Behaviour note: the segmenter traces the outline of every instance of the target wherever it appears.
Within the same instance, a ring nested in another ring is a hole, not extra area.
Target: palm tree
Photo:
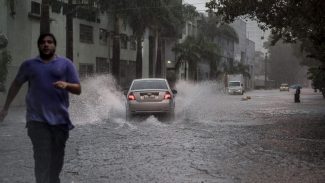
[[[127,9],[130,5],[132,3],[128,2],[131,0],[117,0],[119,1],[113,0],[97,0],[97,4],[99,5],[101,10],[106,12],[108,14],[113,16],[114,29],[113,34],[113,45],[112,66],[112,74],[115,78],[117,81],[118,84],[120,80],[119,74],[120,66],[120,19],[126,17]]]
[[[189,74],[188,78],[192,80],[195,80],[196,76],[196,69],[197,63],[200,59],[200,50],[198,42],[194,37],[188,36],[184,41],[184,42],[176,44],[176,46],[172,49],[176,54],[177,52],[177,58],[175,68],[176,66],[176,70],[179,70],[180,66],[183,65],[185,66],[185,78],[187,78],[186,73],[187,75],[187,64],[189,67],[189,71],[188,69]]]
[[[218,46],[213,42],[211,42],[199,37],[198,40],[200,50],[199,51],[201,58],[209,63],[210,70],[209,77],[210,79],[214,79],[216,78],[218,73],[218,69],[217,67],[219,63],[220,59],[219,54],[220,50]]]
[[[129,21],[137,40],[137,46],[136,69],[136,76],[139,78],[142,74],[142,49],[141,44],[142,42],[142,38],[146,28],[149,28],[155,32],[157,44],[156,63],[156,77],[162,77],[161,69],[162,71],[161,49],[163,44],[162,37],[172,37],[176,38],[180,29],[181,31],[181,26],[184,22],[182,14],[182,11],[179,11],[182,5],[179,2],[162,0],[157,1],[137,0],[135,7],[130,8],[127,14],[128,14]],[[135,1],[131,0],[130,4]]]
[[[155,71],[156,69],[156,77],[161,77],[162,75],[162,57],[161,59],[162,51],[163,37],[177,37],[178,33],[181,29],[181,26],[184,22],[182,14],[182,6],[181,1],[169,0],[160,0],[155,3],[156,8],[151,10],[150,12],[151,24],[150,28],[155,32],[157,48]]]
[[[136,78],[141,78],[142,76],[142,46],[143,36],[145,32],[146,28],[150,26],[150,12],[144,7],[150,7],[151,3],[148,2],[150,1],[142,0],[137,0],[135,5],[133,9],[132,7],[128,13],[128,20],[133,31],[134,36],[135,34],[137,49],[136,47],[137,52],[136,57]]]

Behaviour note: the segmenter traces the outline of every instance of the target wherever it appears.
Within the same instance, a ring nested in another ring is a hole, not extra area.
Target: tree
[[[129,0],[118,0],[120,1],[112,0],[96,0],[97,4],[99,5],[101,10],[106,13],[113,16],[114,31],[113,32],[113,45],[112,66],[112,74],[115,78],[117,81],[117,83],[119,83],[120,77],[119,78],[120,62],[120,19],[125,19],[127,15],[127,9],[132,3],[131,4]]]
[[[238,17],[244,17],[256,20],[259,22],[260,27],[264,30],[271,29],[272,37],[272,45],[274,45],[277,41],[281,39],[285,42],[293,42],[300,41],[302,44],[302,51],[308,54],[304,55],[317,60],[322,64],[321,68],[325,68],[325,22],[324,15],[325,1],[321,0],[311,0],[307,1],[303,0],[284,0],[280,1],[272,0],[248,0],[244,1],[222,0],[211,0],[205,5],[211,10],[218,10],[214,13],[221,16],[224,21],[228,22],[232,22]]]
[[[325,97],[325,74],[324,70],[323,70],[319,67],[310,67],[308,73],[308,78],[313,81],[312,82],[313,88],[317,90],[317,89],[321,91],[324,99]]]
[[[185,65],[185,68],[189,65],[189,78],[194,81],[195,77],[197,63],[200,59],[200,53],[199,51],[200,49],[197,43],[199,43],[197,41],[194,37],[188,36],[184,41],[184,42],[176,44],[174,48],[173,47],[173,51],[177,53],[177,57],[176,64],[175,63],[176,70],[180,70],[179,69],[181,65]],[[185,74],[187,74],[187,69],[186,69],[185,69]]]
[[[287,83],[291,84],[298,83],[303,83],[307,79],[306,77],[307,69],[303,67],[300,63],[303,61],[302,57],[295,54],[299,48],[296,44],[283,43],[283,41],[278,41],[275,45],[271,46],[270,40],[264,44],[269,51],[269,56],[268,63],[269,72],[268,74],[271,80],[274,80],[278,85],[282,83]]]
[[[136,78],[141,78],[142,76],[142,44],[143,36],[147,27],[148,27],[148,23],[149,13],[144,9],[140,7],[149,7],[146,0],[138,0],[140,1],[136,1],[136,3],[133,9],[131,9],[128,18],[129,23],[130,21],[130,26],[132,29],[135,36],[136,42],[136,51],[137,49],[136,58]]]
[[[182,16],[183,18],[182,10],[183,10],[182,6],[181,1],[169,0],[159,0],[158,2],[157,0],[155,6],[158,8],[153,11],[152,12],[151,17],[152,19],[150,28],[152,28],[155,32],[157,44],[156,65],[156,77],[161,77],[162,75],[161,70],[162,72],[162,57],[161,59],[162,51],[162,43],[163,45],[162,38],[165,37],[176,37],[178,36],[182,26],[184,22]]]
[[[210,9],[216,9],[216,14],[223,17],[223,21],[230,22],[234,21],[236,17],[242,16],[257,20],[260,24],[260,27],[265,30],[269,28],[272,29],[273,39],[273,44],[282,38],[286,42],[292,42],[298,40],[303,41],[310,41],[317,52],[311,53],[315,58],[325,61],[324,43],[325,35],[325,30],[324,26],[325,21],[323,11],[325,7],[325,2],[321,0],[311,0],[307,1],[301,0],[285,0],[281,1],[257,0],[235,1],[231,0],[219,0],[221,1],[211,0],[207,5]]]
[[[141,45],[144,32],[146,28],[150,28],[151,30],[155,31],[156,35],[156,39],[158,47],[157,49],[156,66],[156,77],[161,77],[161,69],[162,64],[161,55],[161,48],[163,43],[162,39],[166,37],[171,38],[177,39],[184,24],[186,18],[191,16],[195,16],[195,8],[190,5],[183,5],[178,1],[168,1],[164,0],[158,1],[152,1],[144,0],[132,1],[128,5],[133,7],[131,7],[126,10],[130,25],[132,27],[134,35],[136,36],[137,44],[136,71],[137,78],[142,77],[142,49]]]
[[[133,7],[128,8],[127,13],[128,21],[130,24],[130,26],[133,30],[133,34],[135,35],[137,44],[136,66],[136,76],[137,78],[141,78],[142,74],[142,44],[143,36],[145,32],[146,28],[152,28],[156,20],[156,17],[155,19],[157,9],[165,8],[160,5],[153,1],[144,0],[132,1],[128,4],[132,6]]]
[[[198,37],[197,41],[198,43],[199,50],[199,54],[201,59],[207,61],[209,64],[210,70],[209,77],[210,79],[214,79],[217,77],[218,69],[217,67],[219,63],[220,59],[219,55],[220,49],[214,42],[210,42],[205,40],[205,39]]]

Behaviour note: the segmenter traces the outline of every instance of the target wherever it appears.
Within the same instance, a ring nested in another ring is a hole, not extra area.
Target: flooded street
[[[293,103],[294,89],[284,93],[277,90],[261,90],[249,91],[243,95],[226,95],[219,84],[210,82],[198,83],[179,82],[176,86],[178,93],[176,97],[176,119],[172,122],[162,122],[153,116],[128,122],[125,121],[124,96],[113,87],[114,83],[110,78],[96,77],[85,82],[81,97],[72,98],[71,113],[76,128],[70,132],[70,138],[67,144],[65,163],[61,176],[63,183],[74,183],[159,182],[164,183],[184,182],[203,183],[272,182],[325,182],[325,101],[320,94],[304,88],[301,91],[301,103]],[[0,182],[8,183],[17,182],[21,183],[34,182],[31,144],[24,128],[24,108],[15,108],[9,115],[7,120],[0,127],[0,162]]]

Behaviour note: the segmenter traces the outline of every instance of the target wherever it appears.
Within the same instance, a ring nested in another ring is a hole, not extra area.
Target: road
[[[294,103],[293,98],[294,91],[286,92],[281,92],[277,90],[263,90],[249,91],[243,96],[237,95],[225,95],[217,85],[209,83],[192,84],[181,81],[177,86],[178,91],[176,103],[176,120],[169,123],[160,121],[152,116],[130,122],[124,120],[123,96],[111,88],[99,89],[90,85],[83,89],[84,99],[72,98],[71,112],[76,128],[70,132],[70,138],[67,144],[65,163],[61,177],[63,183],[120,183],[131,182],[139,183],[150,182],[165,183],[184,182],[203,183],[276,182],[311,182],[325,182],[325,102],[320,93],[315,93],[310,89],[303,88],[301,92],[301,103]],[[0,182],[7,183],[25,183],[34,181],[33,170],[32,148],[24,127],[24,108],[14,107],[8,117],[0,127]],[[99,85],[103,80],[90,81],[95,85]],[[250,96],[251,99],[243,100],[244,96]]]

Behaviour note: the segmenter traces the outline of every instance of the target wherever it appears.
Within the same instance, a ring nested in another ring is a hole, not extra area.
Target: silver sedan
[[[174,119],[175,101],[174,97],[177,91],[171,89],[166,79],[160,78],[146,78],[144,79],[137,79],[133,80],[129,89],[126,93],[126,116],[128,120],[135,115],[140,114],[162,114],[168,117],[168,119]]]

